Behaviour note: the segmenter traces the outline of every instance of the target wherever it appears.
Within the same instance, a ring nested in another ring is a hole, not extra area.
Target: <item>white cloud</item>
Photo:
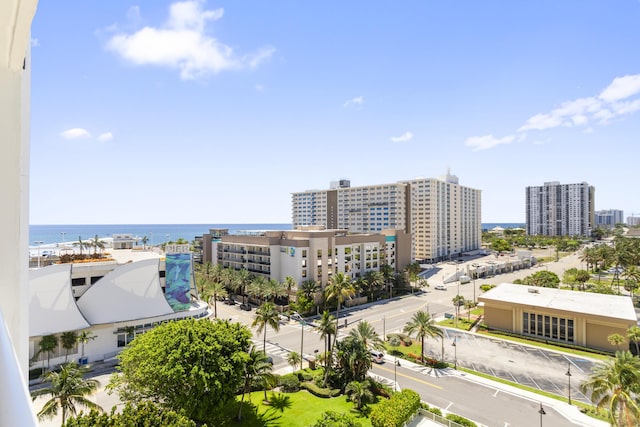
[[[640,99],[628,100],[626,99],[640,94],[640,74],[617,77],[597,96],[581,98],[564,102],[557,108],[547,113],[539,113],[529,118],[517,131],[521,132],[531,130],[544,130],[564,126],[568,127],[583,126],[588,126],[591,121],[595,121],[601,125],[607,125],[613,118],[640,110]]]
[[[600,93],[599,98],[607,102],[613,102],[621,100],[640,93],[640,74],[630,75],[622,77],[616,77],[609,86]]]
[[[86,129],[82,128],[72,128],[62,132],[60,135],[64,138],[70,140],[77,139],[88,138],[91,136],[90,134]]]
[[[465,146],[470,147],[475,151],[484,150],[492,148],[498,145],[505,144],[509,144],[513,142],[515,138],[514,134],[501,138],[497,138],[490,134],[490,135],[470,137],[465,142]]]
[[[358,96],[346,101],[342,106],[346,108],[352,106],[360,106],[364,103],[364,99],[363,96]]]
[[[396,137],[392,137],[389,139],[393,142],[406,142],[412,140],[414,136],[412,132],[406,131],[408,132],[406,132],[400,136]]]
[[[98,141],[102,142],[106,142],[111,140],[113,139],[113,135],[112,132],[106,132],[101,134],[97,137]]]
[[[220,19],[224,14],[223,9],[203,10],[203,1],[194,0],[174,3],[170,6],[167,22],[159,27],[145,27],[131,33],[118,32],[107,41],[106,48],[116,53],[126,60],[137,65],[153,65],[179,69],[181,79],[194,79],[211,73],[244,68],[253,68],[271,57],[276,50],[271,47],[263,48],[255,53],[245,55],[241,58],[235,55],[232,48],[207,34],[205,30],[208,22]],[[130,10],[128,15],[136,15]]]

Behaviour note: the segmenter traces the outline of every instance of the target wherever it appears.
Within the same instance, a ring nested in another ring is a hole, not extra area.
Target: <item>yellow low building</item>
[[[611,295],[502,283],[479,297],[479,301],[484,303],[484,323],[491,329],[499,330],[600,350],[613,351],[620,349],[627,349],[626,332],[629,327],[638,324],[637,316],[631,298],[624,296]],[[626,341],[617,347],[609,343],[608,338],[612,334],[621,334]]]

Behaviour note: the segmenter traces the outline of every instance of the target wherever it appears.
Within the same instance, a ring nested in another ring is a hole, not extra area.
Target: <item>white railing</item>
[[[32,409],[31,400],[27,387],[26,380],[21,371],[11,339],[1,311],[0,312],[0,426],[24,426],[29,427],[38,425]]]

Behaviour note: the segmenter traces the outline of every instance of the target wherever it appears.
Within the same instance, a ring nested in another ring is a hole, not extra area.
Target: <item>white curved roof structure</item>
[[[158,275],[159,259],[149,259],[121,265],[110,272],[92,286],[78,299],[77,304],[80,310],[92,325],[128,321],[165,315],[174,313],[163,294]]]
[[[61,264],[30,271],[29,288],[30,297],[29,318],[29,336],[42,336],[83,329],[90,327],[89,323],[78,309],[71,288],[71,264]]]

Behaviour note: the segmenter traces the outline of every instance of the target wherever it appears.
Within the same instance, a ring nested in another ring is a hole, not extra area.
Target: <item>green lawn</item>
[[[248,405],[246,395],[243,413],[243,422],[235,424],[245,427],[282,426],[296,426],[305,427],[313,425],[325,411],[334,411],[340,413],[348,413],[357,419],[363,427],[372,427],[369,419],[352,410],[354,404],[348,401],[344,395],[333,398],[319,398],[303,390],[295,393],[271,392],[266,392],[272,404],[268,405],[263,404],[264,395],[263,391],[250,393],[250,401],[255,410]],[[373,408],[377,404],[369,404],[368,408]]]

